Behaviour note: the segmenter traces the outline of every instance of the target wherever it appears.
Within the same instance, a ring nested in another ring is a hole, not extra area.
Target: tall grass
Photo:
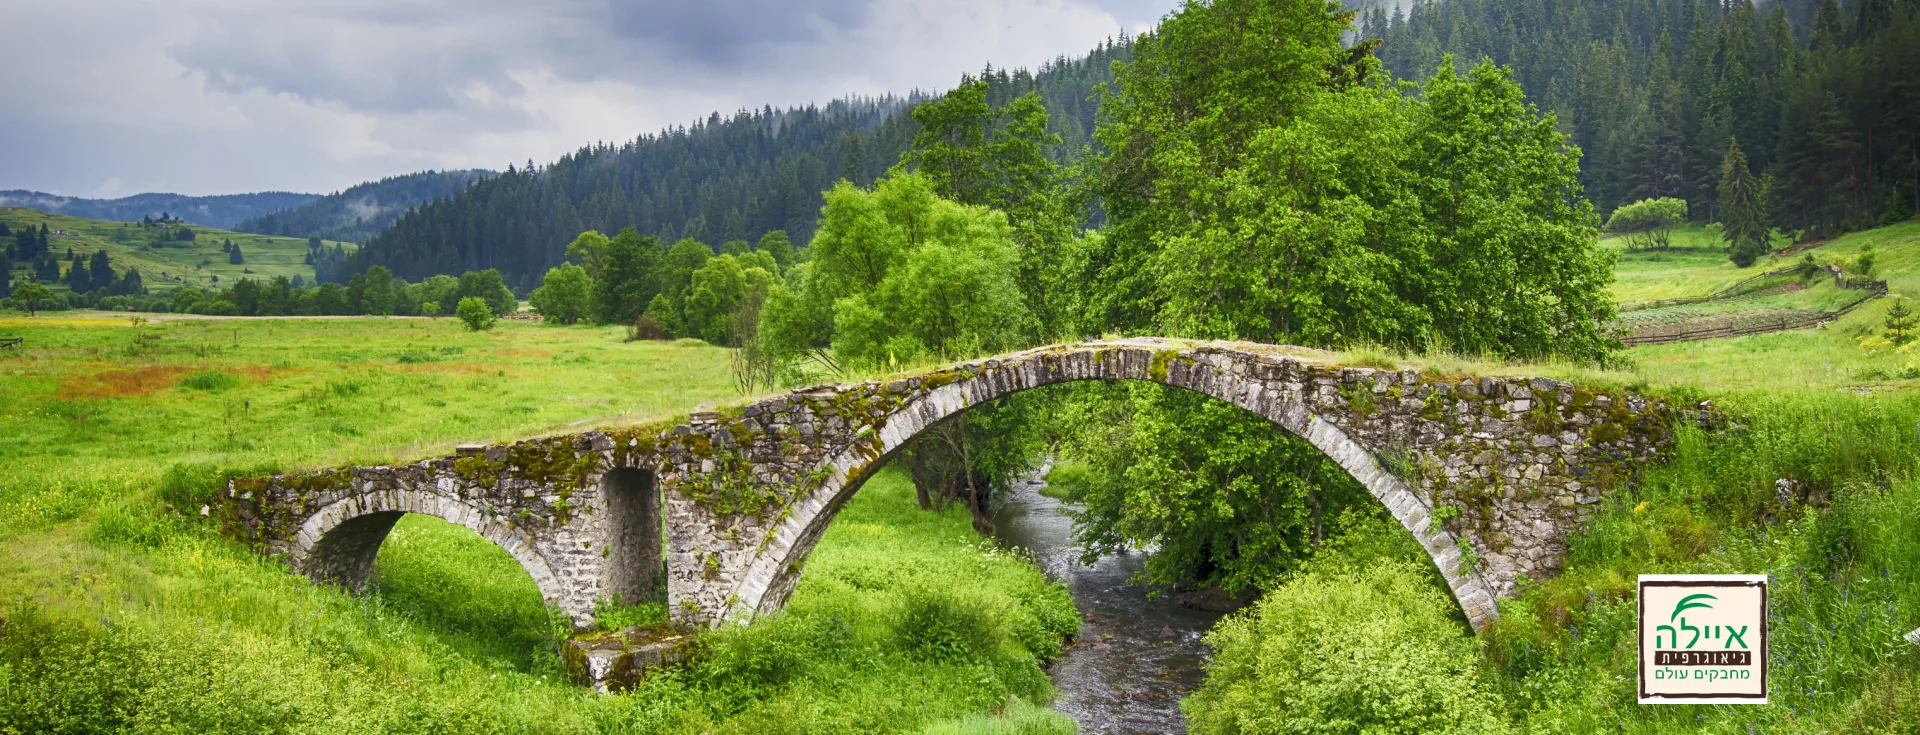
[[[596,696],[560,679],[555,633],[533,583],[507,554],[464,528],[429,519],[405,518],[380,553],[371,592],[355,595],[312,585],[280,564],[222,538],[198,516],[199,506],[232,474],[403,459],[447,452],[454,443],[507,439],[661,417],[708,400],[736,400],[722,351],[704,346],[623,343],[617,330],[506,324],[491,334],[469,334],[447,321],[365,319],[184,321],[135,324],[123,319],[74,318],[55,325],[38,319],[0,320],[0,329],[27,337],[26,353],[0,360],[0,610],[0,732],[733,732],[911,730],[940,724],[985,732],[1059,732],[1063,721],[1031,704],[1052,696],[1040,664],[1079,623],[1065,592],[1026,562],[983,545],[964,513],[922,513],[903,479],[883,474],[849,504],[815,553],[785,615],[702,639],[703,661],[622,696]]]
[[[1920,707],[1894,704],[1920,687],[1920,652],[1900,638],[1920,622],[1920,396],[1874,398],[1802,393],[1732,401],[1735,425],[1719,432],[1684,429],[1671,462],[1648,469],[1637,491],[1614,497],[1585,531],[1571,538],[1566,572],[1503,604],[1501,622],[1488,639],[1519,722],[1538,732],[1913,732],[1920,729]],[[1634,579],[1642,573],[1766,573],[1772,575],[1770,615],[1772,699],[1767,706],[1635,706],[1636,643]]]
[[[1024,704],[1049,700],[1053,691],[1040,665],[1079,624],[1068,595],[1025,560],[980,542],[966,513],[919,511],[905,476],[885,471],[849,503],[823,539],[785,614],[701,637],[699,661],[618,696],[593,695],[562,681],[537,592],[512,559],[471,532],[445,523],[404,523],[378,559],[375,592],[357,597],[315,586],[189,522],[167,530],[150,547],[108,532],[89,544],[61,543],[21,562],[56,562],[60,572],[36,580],[58,588],[70,574],[85,581],[52,603],[13,601],[0,632],[0,732],[96,732],[108,730],[378,732],[901,732],[936,725],[943,731],[1043,733],[1071,731],[1061,716]]]

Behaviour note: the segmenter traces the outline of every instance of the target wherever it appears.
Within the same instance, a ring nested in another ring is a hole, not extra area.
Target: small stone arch
[[[563,601],[562,586],[548,563],[534,548],[530,538],[522,531],[513,530],[490,519],[484,511],[454,498],[400,487],[344,497],[325,506],[307,518],[296,533],[289,558],[296,569],[318,582],[332,583],[356,592],[363,590],[371,577],[380,546],[400,518],[409,512],[431,516],[471,529],[509,553],[531,577],[547,606],[557,606]]]
[[[1228,371],[1194,369],[1192,363],[1174,371],[1158,356],[1144,362],[1117,351],[1101,360],[1084,353],[1046,361],[1044,369],[1027,371],[1020,377],[988,373],[933,388],[889,415],[876,436],[841,449],[822,464],[828,475],[819,488],[795,500],[788,515],[769,533],[763,550],[750,561],[724,615],[737,623],[779,610],[796,587],[805,560],[838,511],[887,459],[929,427],[984,403],[1033,388],[1083,380],[1144,381],[1197,392],[1243,408],[1306,440],[1341,466],[1387,508],[1397,521],[1418,540],[1450,586],[1451,592],[1475,630],[1485,630],[1499,615],[1492,590],[1477,571],[1463,564],[1460,540],[1431,517],[1431,508],[1407,483],[1383,468],[1378,458],[1338,425],[1312,413],[1303,396],[1268,391],[1264,382],[1218,379]]]

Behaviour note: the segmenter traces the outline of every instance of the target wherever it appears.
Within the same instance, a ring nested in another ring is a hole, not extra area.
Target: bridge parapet
[[[549,599],[584,627],[596,601],[651,586],[662,565],[643,551],[660,548],[663,505],[666,586],[673,619],[693,628],[777,611],[796,585],[806,557],[837,511],[884,460],[923,430],[966,409],[1023,390],[1078,380],[1141,380],[1204,393],[1261,415],[1319,447],[1369,489],[1427,550],[1477,629],[1498,616],[1494,598],[1514,592],[1520,575],[1554,575],[1565,556],[1565,536],[1671,442],[1673,412],[1655,401],[1541,378],[1449,376],[1331,364],[1324,352],[1257,344],[1132,339],[1051,346],[858,385],[807,388],[727,411],[696,413],[684,425],[621,428],[489,447],[479,454],[407,464],[235,482],[231,523],[242,534],[290,555],[296,567],[322,580],[363,583],[380,540],[401,512],[427,512],[474,528],[516,554]],[[645,477],[651,512],[621,476]]]

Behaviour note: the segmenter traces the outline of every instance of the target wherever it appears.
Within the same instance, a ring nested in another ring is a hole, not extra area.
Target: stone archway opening
[[[384,615],[402,617],[411,625],[467,659],[489,666],[527,672],[550,670],[557,666],[553,638],[555,618],[543,599],[542,592],[532,575],[506,550],[474,530],[434,516],[416,513],[384,513],[376,515],[388,518],[389,531],[374,552],[370,573],[359,587]]]
[[[607,600],[630,604],[664,598],[665,567],[661,495],[653,473],[643,469],[621,467],[609,470],[601,479],[601,490],[606,506],[608,530],[605,552],[608,562],[601,589],[602,596]]]
[[[1386,469],[1378,456],[1357,444],[1343,429],[1311,416],[1283,416],[1216,392],[1146,380],[1060,381],[1004,392],[986,401],[965,400],[956,408],[917,414],[928,422],[910,431],[881,432],[880,452],[871,459],[853,463],[860,468],[840,483],[828,483],[832,494],[793,546],[801,560],[820,541],[840,512],[867,483],[892,467],[918,484],[912,454],[928,438],[973,416],[1007,407],[1009,401],[1057,391],[1123,387],[1155,388],[1232,412],[1249,424],[1256,424],[1301,456],[1301,479],[1312,487],[1308,501],[1312,520],[1298,530],[1312,547],[1321,545],[1338,513],[1354,510],[1378,513],[1424,551],[1439,586],[1447,592],[1455,614],[1473,628],[1484,627],[1490,619],[1485,607],[1470,613],[1462,601],[1487,599],[1479,576],[1459,561],[1457,538],[1426,517],[1425,505],[1404,480]],[[804,576],[804,560],[769,586],[756,615],[778,609]],[[1005,488],[979,488],[988,499],[986,513],[993,514]],[[975,530],[988,537],[994,534],[991,522],[983,526],[976,517]],[[928,489],[915,487],[923,508],[928,508]],[[1126,400],[1111,392],[1095,400]],[[955,497],[949,502],[964,506],[967,498]],[[936,437],[947,447],[952,437]],[[915,415],[911,409],[899,415]],[[1126,546],[1129,552],[1144,550]]]

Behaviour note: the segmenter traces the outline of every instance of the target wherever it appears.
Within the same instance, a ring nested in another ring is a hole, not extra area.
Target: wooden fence
[[[1838,318],[1868,301],[1887,294],[1887,285],[1885,281],[1864,282],[1836,276],[1842,288],[1859,289],[1866,293],[1836,310],[1784,317],[1771,321],[1668,332],[1659,330],[1659,325],[1654,325],[1624,337],[1623,341],[1627,347],[1767,333],[1816,327]]]
[[[1758,274],[1717,290],[1706,296],[1668,299],[1622,305],[1619,309],[1621,313],[1682,305],[1694,304],[1723,299],[1738,295],[1752,285],[1765,279],[1798,273],[1801,266],[1795,265]]]

